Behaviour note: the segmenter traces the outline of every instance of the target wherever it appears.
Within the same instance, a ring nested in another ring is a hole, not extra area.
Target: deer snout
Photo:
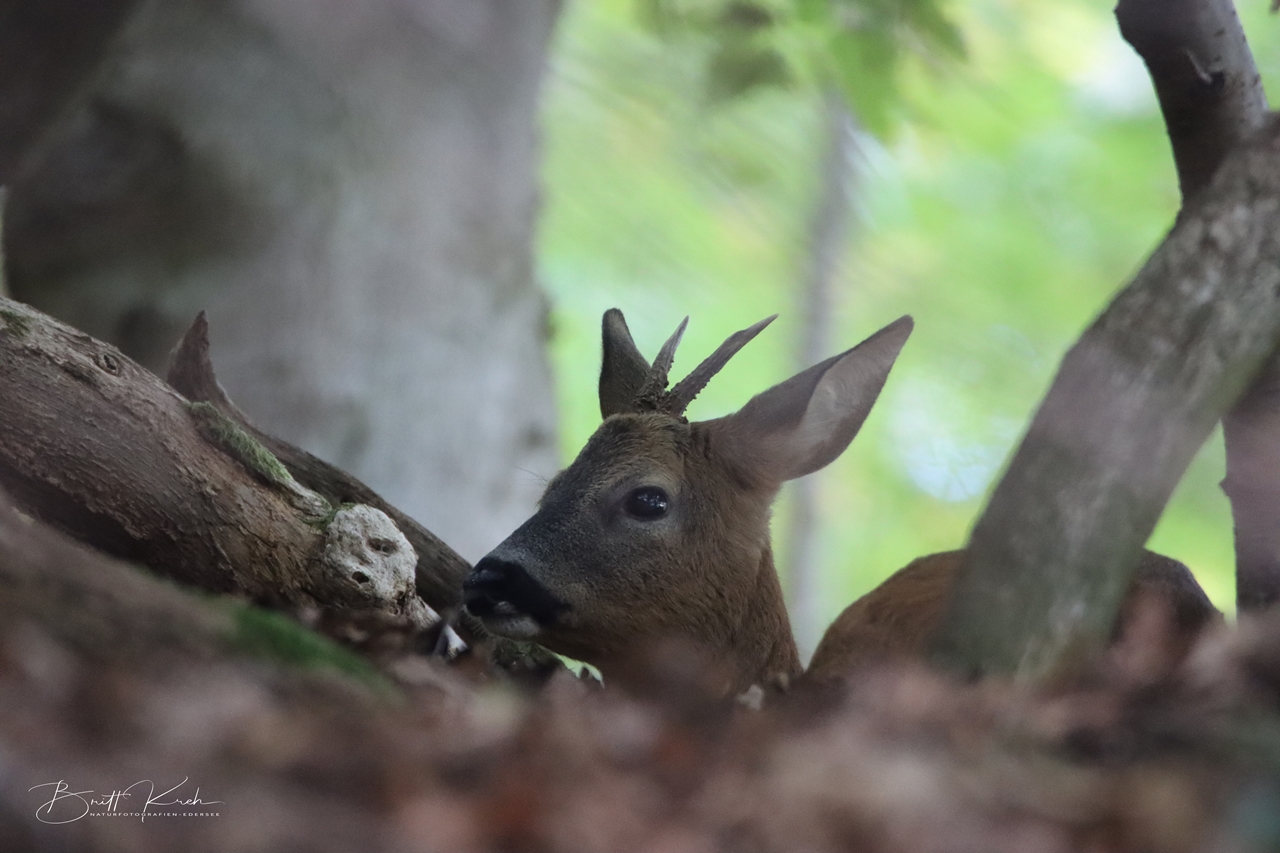
[[[530,575],[520,563],[504,559],[491,554],[480,560],[466,579],[463,586],[463,598],[466,609],[495,633],[520,639],[532,639],[541,630],[554,624],[559,614],[568,609],[568,605],[554,595]]]

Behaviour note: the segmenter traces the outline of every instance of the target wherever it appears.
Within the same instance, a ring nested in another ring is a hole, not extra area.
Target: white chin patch
[[[530,640],[535,639],[541,630],[537,622],[531,617],[527,615],[507,615],[493,614],[483,620],[485,627],[493,633],[513,639],[522,640]]]

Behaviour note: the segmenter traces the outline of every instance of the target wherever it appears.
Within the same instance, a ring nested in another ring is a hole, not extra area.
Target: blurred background
[[[650,2],[599,0],[568,5],[555,42],[544,110],[546,208],[539,235],[539,269],[553,301],[553,344],[565,459],[597,425],[592,379],[599,312],[613,304],[623,307],[642,347],[651,355],[682,315],[693,316],[676,370],[693,364],[729,332],[776,311],[782,317],[738,357],[692,406],[693,418],[717,417],[802,366],[848,347],[903,313],[913,314],[917,327],[862,433],[835,465],[810,477],[815,510],[795,506],[807,487],[791,483],[775,516],[774,530],[802,645],[808,649],[843,606],[917,555],[960,546],[1067,348],[1159,242],[1179,208],[1177,184],[1157,102],[1141,60],[1119,36],[1108,2],[1085,0],[968,0],[863,4],[858,43],[802,3]],[[1232,610],[1234,591],[1230,507],[1217,485],[1224,471],[1220,432],[1201,450],[1148,546],[1189,563],[1219,608]],[[842,147],[850,205],[821,307],[820,351],[802,356],[813,331],[814,269],[830,205],[832,144]],[[1261,1],[1237,4],[1266,84],[1274,86],[1280,60],[1276,21]],[[832,132],[832,92],[852,129]],[[870,44],[876,15],[884,15],[883,45]],[[868,62],[880,64],[874,84],[863,80]],[[796,518],[814,542],[796,543]]]
[[[959,547],[1067,348],[1170,228],[1180,199],[1162,122],[1143,64],[1119,37],[1108,3],[1092,0],[423,0],[111,0],[122,11],[96,69],[12,162],[2,156],[6,285],[12,294],[116,344],[156,371],[197,310],[209,312],[215,367],[233,399],[263,426],[358,475],[474,561],[529,515],[545,480],[570,459],[600,421],[595,395],[601,312],[617,305],[649,357],[686,314],[692,318],[673,373],[689,369],[730,333],[775,312],[781,318],[731,362],[690,408],[697,420],[730,413],[757,392],[910,313],[917,327],[860,437],[833,466],[786,488],[773,520],[776,550],[804,654],[843,606],[918,555]],[[1149,546],[1190,564],[1219,608],[1233,607],[1233,560],[1220,435],[1213,436],[1184,479]],[[1239,8],[1266,84],[1280,74],[1280,36],[1263,0]],[[0,41],[25,27],[53,31],[84,19],[53,14],[76,0],[58,0],[0,21]]]

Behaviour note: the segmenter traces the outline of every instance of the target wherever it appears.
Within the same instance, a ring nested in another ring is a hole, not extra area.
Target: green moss
[[[187,407],[202,435],[209,441],[225,450],[261,479],[270,484],[290,488],[298,487],[293,477],[277,457],[214,406],[206,402],[188,402]]]
[[[325,513],[319,516],[306,518],[305,523],[317,529],[322,532],[326,532],[338,512],[342,510],[350,508],[357,504],[349,502],[345,502],[335,507],[331,505]]]
[[[304,514],[307,521],[325,530],[336,512],[324,497],[298,483],[278,458],[234,421],[208,402],[188,402],[186,406],[203,437],[229,454],[261,480],[286,492],[292,505]]]
[[[548,674],[553,671],[565,667],[563,660],[557,655],[535,643],[499,637],[494,637],[491,652],[491,659],[495,665],[511,673],[530,672],[540,672]]]
[[[0,321],[3,321],[3,326],[4,330],[18,338],[24,337],[30,331],[30,322],[27,317],[19,313],[13,311],[0,308]]]
[[[233,621],[232,648],[247,655],[301,669],[329,669],[350,677],[386,696],[397,696],[398,692],[393,684],[361,657],[284,615],[238,602],[228,602]]]

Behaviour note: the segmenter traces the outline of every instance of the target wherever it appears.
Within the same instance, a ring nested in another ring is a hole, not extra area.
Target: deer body
[[[806,676],[814,682],[837,681],[860,666],[884,660],[922,660],[927,655],[929,642],[944,618],[950,592],[965,552],[957,550],[918,558],[847,607],[828,628],[813,655]],[[1154,599],[1168,609],[1180,657],[1199,630],[1219,615],[1185,564],[1150,551],[1143,551],[1117,620],[1118,635],[1144,598]]]
[[[695,643],[719,658],[726,674],[725,692],[796,676],[802,672],[772,555],[769,531],[770,508],[782,482],[820,469],[841,454],[863,423],[911,329],[910,317],[901,318],[850,350],[821,363],[754,397],[738,412],[716,420],[689,423],[683,409],[729,358],[773,318],[736,334],[669,392],[667,376],[683,323],[650,366],[636,348],[620,312],[605,314],[600,399],[604,421],[571,465],[550,482],[536,513],[475,566],[463,589],[467,609],[496,634],[528,640],[597,666],[607,679],[628,656],[653,641],[675,636]],[[849,667],[882,655],[918,655],[942,617],[959,551],[919,559],[847,609],[823,638],[810,670],[815,678],[837,677]],[[1182,565],[1163,558],[1155,572],[1178,575],[1158,589],[1177,589],[1213,610]]]

